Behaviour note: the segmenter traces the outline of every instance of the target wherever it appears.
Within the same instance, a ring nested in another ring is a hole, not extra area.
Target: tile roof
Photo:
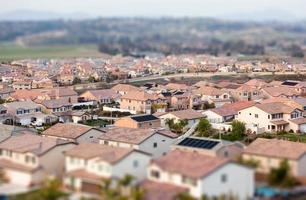
[[[45,106],[45,107],[49,109],[58,108],[65,106],[72,106],[72,104],[67,101],[69,100],[65,99],[51,99],[53,100],[48,100],[42,101],[42,103],[41,104]]]
[[[68,156],[80,158],[85,159],[90,159],[97,158],[102,161],[112,164],[113,164],[119,161],[135,150],[129,148],[125,148],[117,147],[107,145],[91,143],[82,143],[67,151],[65,155]]]
[[[280,86],[278,87],[267,87],[262,89],[268,94],[273,97],[278,97],[283,95],[288,96],[298,96],[301,94],[295,90],[295,88],[284,86]]]
[[[7,168],[20,171],[27,172],[33,172],[41,168],[42,167],[34,167],[28,166],[21,164],[17,163],[7,159],[1,158],[0,161],[0,168],[3,169],[3,168],[5,169]]]
[[[291,119],[288,120],[291,121],[293,123],[298,124],[296,125],[306,124],[306,118],[302,117],[301,118]]]
[[[288,141],[275,139],[268,139],[258,138],[245,149],[244,153],[248,154],[252,154],[261,156],[270,157],[274,157],[284,159],[289,159],[298,160],[302,155],[306,154],[306,144],[302,143]]]
[[[66,173],[65,176],[75,177],[79,178],[93,181],[97,181],[97,182],[101,183],[102,180],[106,179],[106,177],[100,176],[96,174],[91,173],[87,171],[84,169],[75,169],[77,170],[73,170]]]
[[[152,136],[156,131],[152,129],[139,129],[120,127],[115,127],[113,128],[108,129],[105,131],[107,132],[102,135],[101,135],[99,139],[103,140],[107,140],[121,142],[132,144],[139,144],[146,140],[148,138]]]
[[[44,137],[36,135],[30,134],[24,134],[17,136],[13,136],[6,140],[1,143],[0,144],[0,149],[10,150],[15,152],[24,153],[32,153],[39,156],[47,152],[53,148],[58,145],[65,144],[69,143],[69,142],[62,140],[60,140],[53,138]]]
[[[153,160],[152,163],[156,165],[163,170],[172,173],[177,173],[188,177],[197,179],[198,178],[202,178],[208,175],[216,170],[221,167],[230,162],[230,160],[225,158],[209,156],[196,152],[185,151],[176,149],[170,152],[166,155],[157,159]]]
[[[132,91],[122,96],[121,95],[121,99],[129,99],[143,101],[149,100],[153,100],[164,99],[164,97],[162,96],[160,96],[156,94],[152,94],[142,91]]]
[[[283,103],[278,102],[272,103],[257,104],[254,106],[270,114],[285,113],[287,114],[292,112],[296,109],[294,108],[289,106]]]
[[[125,84],[118,84],[113,87],[111,89],[115,91],[131,92],[132,91],[141,91],[143,90],[139,88],[131,85]]]
[[[90,93],[94,96],[99,99],[104,98],[116,98],[120,97],[120,94],[116,93],[117,92],[111,89],[105,89],[103,90],[90,90],[84,93],[90,92],[88,93]]]
[[[66,124],[61,123],[57,123],[43,132],[42,134],[48,136],[53,136],[61,138],[76,139],[85,133],[92,129],[93,128],[85,125],[70,123],[64,123]]]
[[[203,114],[192,109],[187,109],[189,110],[182,110],[170,112],[170,114],[171,114],[179,118],[180,119],[184,120],[185,119],[189,120],[194,119],[198,119],[204,117]],[[169,113],[164,113],[167,114]]]
[[[139,185],[140,187],[141,188],[145,190],[144,199],[145,200],[177,200],[177,196],[182,193],[187,192],[188,192],[188,188],[181,187],[165,183],[160,183],[147,180],[145,181],[144,181]]]
[[[17,101],[19,102],[14,102],[2,104],[7,108],[10,109],[20,109],[18,108],[27,109],[34,109],[40,107],[39,105],[32,101]]]
[[[226,92],[220,89],[218,89],[214,87],[207,86],[204,86],[200,87],[200,88],[196,90],[195,89],[193,93],[198,94],[212,96],[221,95],[225,93]]]

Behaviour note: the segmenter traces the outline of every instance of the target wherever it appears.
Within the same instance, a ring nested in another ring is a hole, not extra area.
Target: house
[[[70,103],[77,103],[78,101],[78,96],[77,92],[75,92],[73,88],[67,87],[58,87],[60,88],[46,89],[42,89],[38,91],[42,91],[40,92],[47,94],[50,98],[51,99],[60,99],[68,101]]]
[[[104,90],[90,90],[85,92],[79,96],[79,99],[81,99],[85,101],[95,101],[99,103],[100,104],[109,104],[113,102],[118,102],[120,98],[121,95],[119,94],[115,91],[111,89],[108,89]]]
[[[212,109],[204,111],[204,112],[201,113],[206,116],[210,123],[224,123],[229,122],[235,119],[235,116],[238,115],[239,110],[247,108],[252,106],[255,105],[255,102],[251,101],[240,101],[238,102],[233,103],[229,104],[226,104],[219,108]]]
[[[61,112],[57,112],[53,114],[55,115],[59,118],[59,122],[64,123],[83,123],[87,121],[88,120],[92,119],[92,117],[90,113],[86,111],[78,110],[68,110],[70,111]]]
[[[57,121],[57,117],[53,115],[49,114],[46,114],[42,113],[42,111],[41,106],[31,101],[25,101],[21,102],[14,102],[2,104],[6,107],[8,113],[12,116],[13,116],[14,122],[23,126],[27,126],[31,125],[36,126],[42,126],[47,124],[51,124]]]
[[[137,182],[143,180],[146,175],[146,168],[149,163],[151,157],[150,155],[139,150],[117,147],[99,144],[83,143],[68,151],[65,154],[66,159],[64,185],[73,190],[88,193],[94,193],[99,194],[101,191],[102,180],[108,179],[115,180],[115,181],[122,178],[126,175],[130,175],[134,177]]]
[[[197,95],[201,95],[202,102],[203,101],[205,101],[209,103],[213,103],[215,106],[216,107],[220,107],[225,104],[227,103],[231,103],[232,101],[231,96],[229,92],[223,89],[219,89],[214,87],[207,86],[203,86],[193,91],[193,94]]]
[[[241,121],[246,123],[247,128],[253,132],[260,133],[267,132],[290,131],[305,133],[306,131],[306,118],[303,118],[303,111],[297,108],[289,106],[283,103],[279,102],[274,102],[272,103],[267,103],[257,104],[251,107],[243,109],[238,112],[237,120]]]
[[[90,143],[97,143],[99,138],[103,133],[99,130],[85,125],[72,123],[67,123],[63,124],[61,123],[57,123],[51,127],[46,130],[42,132],[42,135],[46,137],[56,138],[69,141],[72,141],[76,143],[85,143],[83,142]]]
[[[258,87],[250,85],[242,85],[236,89],[232,90],[231,93],[233,97],[236,101],[258,101],[262,99],[263,99],[264,96],[262,90]]]
[[[13,82],[13,84],[12,85],[14,90],[28,90],[32,89],[32,80],[21,80],[23,81],[19,81]]]
[[[196,151],[210,156],[215,156],[233,159],[237,159],[242,153],[245,147],[242,143],[238,142],[232,142],[219,139],[214,139],[202,137],[194,137],[190,136],[190,137],[183,138],[179,140],[172,146],[172,150],[176,149],[194,152]]]
[[[222,195],[228,195],[232,194],[236,196],[240,199],[247,199],[253,197],[255,185],[254,184],[254,171],[251,169],[236,163],[226,158],[205,155],[199,152],[185,151],[176,149],[165,155],[152,161],[148,168],[148,180],[156,183],[157,184],[161,183],[161,188],[163,184],[168,184],[183,188],[187,188],[189,194],[195,198],[199,198],[205,194],[209,197],[218,197]]]
[[[154,112],[161,112],[165,111],[167,107],[167,103],[165,98],[163,96],[155,94],[151,94],[143,91],[139,92],[140,91],[133,91],[121,96],[120,101],[120,109],[130,110],[132,111],[136,111],[136,113],[143,113],[150,114]]]
[[[252,79],[243,84],[245,85],[257,88],[258,89],[264,88],[265,87],[269,85],[268,83],[263,80],[259,79]]]
[[[136,149],[152,154],[153,157],[158,157],[165,154],[170,150],[170,146],[175,142],[178,137],[179,136],[167,130],[142,129],[129,128],[115,127],[114,127],[103,130],[105,133],[100,136],[100,144],[102,144],[127,148],[131,148]]]
[[[23,127],[16,126],[3,124],[0,124],[0,143],[4,141],[13,136],[15,136],[25,134],[32,134],[37,135],[37,130]]]
[[[166,125],[167,120],[169,120],[173,119],[174,121],[174,123],[178,123],[181,120],[187,120],[188,122],[187,128],[189,128],[193,126],[195,124],[202,118],[205,116],[199,112],[196,111],[191,109],[187,109],[189,110],[183,110],[170,112],[159,115],[160,120],[161,118],[161,123],[162,127],[165,127]]]
[[[13,136],[0,143],[0,166],[3,171],[5,177],[9,183],[19,185],[30,187],[40,185],[49,176],[61,178],[64,168],[64,152],[70,149],[75,145],[71,142],[50,138],[42,137],[37,135],[29,134],[23,134],[18,136]]]
[[[144,114],[146,115],[136,115],[124,117],[119,119],[115,121],[114,125],[118,127],[137,128],[142,128],[146,129],[153,128],[159,128],[161,127],[161,123],[159,118],[158,118],[153,115],[149,114]]]
[[[121,95],[124,95],[130,92],[135,92],[133,91],[140,92],[143,90],[139,88],[131,85],[125,84],[118,84],[116,85],[110,89]]]
[[[191,101],[192,94],[188,92],[177,91],[172,94],[170,101],[170,105],[171,109],[176,110],[183,110],[190,109],[194,106],[193,105]]]
[[[72,104],[67,101],[68,100],[62,99],[52,99],[50,100],[45,100],[40,103],[43,107],[43,110],[47,113],[52,113],[54,114],[60,112],[64,112],[72,110]]]
[[[256,170],[259,173],[268,174],[272,168],[278,168],[280,164],[283,160],[287,160],[289,164],[292,175],[299,177],[306,177],[306,170],[305,166],[306,162],[306,144],[302,143],[288,141],[275,139],[268,139],[258,138],[253,142],[244,150],[243,155],[243,159],[248,160],[252,160],[257,161],[259,165]]]
[[[294,88],[292,87],[282,86],[278,86],[280,87],[267,87],[262,89],[262,90],[264,97],[269,98],[281,97],[288,98],[292,98],[292,99],[297,97],[301,95],[301,93]]]

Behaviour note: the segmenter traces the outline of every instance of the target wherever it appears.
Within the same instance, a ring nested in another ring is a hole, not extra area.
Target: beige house
[[[135,128],[141,128],[145,129],[154,128],[159,128],[161,127],[161,123],[159,118],[158,118],[153,115],[149,114],[150,115],[144,114],[146,115],[135,115],[121,118],[115,121],[114,125],[118,127]]]
[[[166,99],[162,96],[155,94],[151,94],[143,91],[139,92],[137,91],[133,91],[121,96],[120,101],[120,109],[124,109],[134,111],[136,111],[136,113],[143,113],[150,114],[155,111],[159,111],[160,112],[165,111],[167,107],[167,103]]]
[[[61,177],[64,170],[64,152],[70,149],[76,145],[68,141],[58,140],[58,139],[42,137],[37,135],[29,134],[23,134],[23,135],[11,137],[4,141],[0,143],[0,168],[3,170],[5,178],[7,179],[9,183],[30,187],[39,185],[49,176]]]
[[[93,90],[87,91],[80,95],[79,98],[85,101],[95,101],[99,103],[100,104],[106,104],[111,103],[115,101],[118,101],[121,95],[117,93],[113,90],[111,89],[107,89],[105,90]]]
[[[254,159],[252,160],[258,161],[259,166],[256,171],[260,173],[266,174],[270,172],[271,168],[277,168],[283,160],[288,160],[291,170],[292,175],[306,177],[306,144],[301,143],[282,140],[274,139],[268,139],[258,138],[246,148],[243,154],[243,159],[248,160]]]
[[[247,128],[254,132],[259,133],[268,132],[289,131],[293,131],[299,133],[306,133],[306,118],[303,118],[303,114],[302,110],[298,109],[299,108],[292,107],[280,102],[276,102],[270,103],[257,104],[251,107],[243,109],[239,111],[236,119],[245,123]]]
[[[203,86],[193,91],[193,94],[197,95],[201,95],[201,97],[202,101],[206,101],[210,103],[214,103],[216,107],[220,107],[227,103],[231,103],[232,102],[232,98],[230,93],[226,90],[208,86]]]

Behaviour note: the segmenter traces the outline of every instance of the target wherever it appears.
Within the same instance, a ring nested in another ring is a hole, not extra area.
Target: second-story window
[[[222,183],[226,183],[227,181],[227,175],[226,174],[222,174],[221,177],[221,181]]]
[[[160,178],[160,172],[155,170],[151,170],[150,174],[151,176],[152,177],[158,179]]]

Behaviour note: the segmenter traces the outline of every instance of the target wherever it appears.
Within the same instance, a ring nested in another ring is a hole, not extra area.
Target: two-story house
[[[234,195],[239,199],[247,199],[253,197],[255,185],[254,184],[254,171],[251,169],[236,163],[226,158],[211,156],[193,151],[187,151],[176,149],[166,155],[152,161],[147,171],[148,180],[156,184],[168,184],[183,188],[186,188],[189,194],[196,198],[200,198],[201,196],[206,195],[209,197],[219,197],[222,195]]]
[[[243,109],[239,111],[237,116],[237,120],[244,122],[248,128],[257,133],[269,132],[288,131],[299,132],[306,133],[306,118],[303,118],[303,114],[302,110],[298,109],[299,108],[292,107],[280,102],[275,102],[273,103],[269,103],[257,104],[251,107]]]
[[[100,104],[109,104],[113,102],[118,102],[120,98],[121,95],[119,94],[115,91],[111,89],[106,89],[104,90],[93,90],[87,91],[80,95],[79,98],[85,101],[95,101],[99,103]]]
[[[131,148],[136,149],[152,154],[153,157],[158,157],[165,154],[170,150],[170,146],[176,142],[178,135],[167,130],[142,129],[115,127],[111,127],[113,128],[104,129],[105,133],[100,136],[100,144],[102,144],[127,148]]]
[[[207,86],[203,86],[193,91],[193,94],[197,95],[201,95],[202,102],[203,101],[205,101],[209,103],[214,103],[215,105],[215,107],[220,107],[225,104],[227,103],[231,103],[232,102],[232,98],[229,92],[223,89],[219,89],[214,87]]]
[[[24,134],[17,136],[13,136],[7,139],[0,143],[0,166],[3,171],[4,177],[10,183],[29,187],[33,186],[37,186],[43,182],[49,176],[61,177],[64,169],[64,152],[70,149],[76,145],[72,143],[67,141],[50,138],[42,137],[37,135],[29,134]]]
[[[167,107],[167,103],[165,98],[163,96],[156,94],[151,94],[143,91],[139,92],[137,91],[133,91],[121,96],[120,101],[120,108],[123,109],[127,110],[136,111],[136,113],[143,113],[150,114],[153,112],[161,112],[165,111]]]
[[[91,193],[95,193],[99,194],[101,190],[102,180],[108,179],[115,180],[115,181],[122,178],[127,175],[134,177],[136,181],[140,181],[144,179],[146,175],[146,168],[149,163],[151,156],[148,154],[138,150],[111,146],[99,144],[83,143],[70,150],[65,153],[66,159],[65,169],[66,169],[64,181],[65,186],[73,190]]]
[[[48,124],[51,124],[57,121],[57,117],[53,115],[49,114],[46,114],[42,113],[42,111],[41,107],[37,104],[31,101],[25,101],[21,102],[16,102],[6,103],[3,105],[7,108],[7,112],[13,116],[13,122],[25,126],[31,125],[36,126],[40,126]]]

